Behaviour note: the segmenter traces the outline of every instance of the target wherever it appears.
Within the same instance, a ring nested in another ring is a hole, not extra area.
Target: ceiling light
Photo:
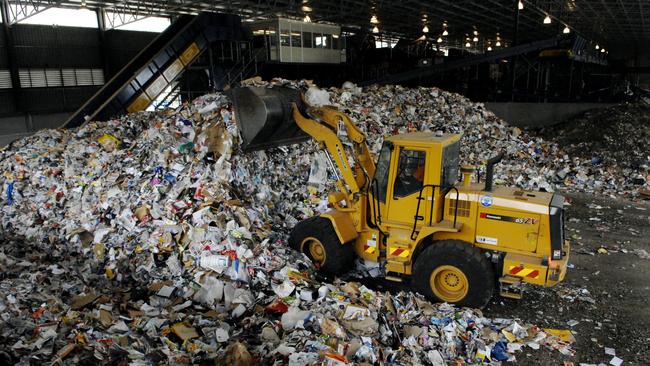
[[[379,22],[376,16],[374,15],[373,14],[370,20],[370,23],[373,24],[378,24]]]
[[[543,24],[551,24],[552,21],[551,20],[550,16],[548,15],[547,14],[543,21]]]
[[[466,42],[465,47],[469,47],[468,48],[471,46],[470,42]]]
[[[488,46],[487,49],[487,51],[492,51],[492,47],[490,46]]]
[[[475,31],[474,29],[473,34],[477,36],[478,35],[478,31],[476,29]]]
[[[311,12],[313,10],[310,6],[306,5],[303,5],[301,8],[303,12]]]
[[[519,0],[518,3],[518,8],[519,10],[523,10],[524,8],[524,6],[523,1]]]
[[[498,39],[497,42],[495,44],[496,47],[500,47],[501,45],[501,43]]]
[[[309,15],[305,15],[304,19],[302,20],[305,22],[310,23],[311,21],[311,17],[310,19]]]
[[[473,37],[472,41],[474,42],[478,42],[479,38],[478,40],[478,37],[474,36],[476,37]]]
[[[600,49],[600,46],[597,44],[596,43],[595,49],[598,50]]]
[[[428,29],[427,25],[424,25],[424,26],[422,30],[423,33],[428,33],[429,31],[429,27]]]
[[[372,30],[373,33],[379,33],[379,28],[376,26],[374,26]]]
[[[570,33],[570,29],[569,27],[565,25],[565,29],[564,27],[563,32],[564,34],[568,34]]]
[[[447,29],[445,29],[442,34],[444,36],[448,36],[449,33],[448,33]]]
[[[444,40],[440,37],[438,37],[437,42],[438,43],[442,43],[443,41]]]
[[[601,51],[601,53],[605,53],[606,52],[605,48],[602,48]]]

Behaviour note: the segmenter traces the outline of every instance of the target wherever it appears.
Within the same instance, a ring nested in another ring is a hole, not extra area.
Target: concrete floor
[[[563,361],[592,364],[608,364],[613,357],[605,354],[604,347],[614,348],[617,356],[624,360],[623,365],[650,365],[650,259],[639,258],[633,251],[640,248],[650,253],[650,201],[631,202],[624,199],[614,199],[581,194],[570,195],[573,201],[567,211],[566,234],[572,245],[570,261],[574,268],[569,269],[565,282],[552,289],[533,288],[519,301],[495,298],[484,312],[486,316],[518,318],[525,322],[547,327],[574,330],[576,341],[573,347],[577,353],[571,358],[556,352],[526,350],[518,355],[518,364],[535,365],[563,365]],[[596,304],[578,300],[572,301],[561,295],[572,294],[585,288]],[[572,319],[580,322],[572,328],[566,323]],[[598,253],[600,246],[605,247],[606,253]]]

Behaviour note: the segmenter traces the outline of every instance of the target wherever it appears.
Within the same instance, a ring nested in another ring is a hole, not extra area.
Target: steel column
[[[514,14],[514,22],[512,40],[512,47],[516,47],[518,43],[519,23],[519,15],[520,11],[518,5],[518,0],[513,0]],[[515,102],[516,79],[517,55],[512,58],[511,73],[511,101]]]
[[[12,92],[14,108],[16,112],[21,111],[21,102],[20,100],[22,95],[21,90],[20,77],[19,79],[18,67],[15,55],[15,46],[10,19],[10,13],[8,0],[0,0],[0,11],[2,18],[2,26],[6,42],[7,58],[12,84]]]

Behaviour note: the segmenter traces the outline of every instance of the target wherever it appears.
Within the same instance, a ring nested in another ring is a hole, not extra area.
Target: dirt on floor
[[[555,352],[527,349],[517,354],[518,364],[533,365],[562,365],[566,361],[576,364],[609,364],[613,356],[605,354],[605,347],[613,348],[617,357],[623,359],[623,365],[650,365],[650,258],[646,257],[650,251],[650,201],[631,202],[621,199],[570,194],[571,204],[567,209],[566,236],[571,242],[570,268],[563,283],[551,289],[539,288],[528,288],[523,300],[513,300],[497,297],[489,304],[484,313],[487,317],[504,317],[515,318],[544,327],[574,330],[576,341],[573,346],[576,352],[572,357]]]

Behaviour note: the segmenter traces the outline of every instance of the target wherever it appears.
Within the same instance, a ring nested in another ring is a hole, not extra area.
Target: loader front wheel
[[[329,219],[318,217],[313,217],[297,224],[292,231],[289,239],[289,243],[291,247],[304,253],[308,256],[321,272],[331,275],[339,275],[345,273],[352,267],[354,256],[352,245],[351,243],[341,244]]]
[[[417,291],[424,295],[431,300],[452,303],[462,306],[477,307],[484,307],[492,296],[494,286],[494,275],[491,263],[480,250],[467,243],[456,240],[447,240],[434,243],[425,249],[417,258],[414,266],[413,277],[413,283]]]

